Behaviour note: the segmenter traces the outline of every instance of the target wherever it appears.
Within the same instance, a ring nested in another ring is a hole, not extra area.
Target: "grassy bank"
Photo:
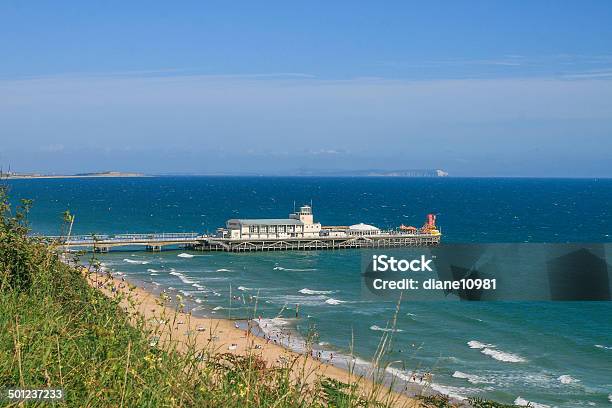
[[[356,386],[321,377],[314,381],[305,381],[292,361],[278,366],[269,366],[250,352],[243,356],[193,348],[178,350],[171,342],[151,343],[152,332],[138,315],[123,306],[126,299],[119,296],[109,298],[89,285],[81,271],[63,263],[53,247],[28,236],[27,215],[30,203],[25,202],[12,213],[3,190],[0,190],[0,388],[63,388],[66,397],[59,406],[124,407],[171,407],[184,406],[237,407],[254,406],[277,407],[321,407],[390,406],[396,403],[382,397],[387,394],[382,386],[376,393],[360,394]],[[430,398],[414,402],[411,406],[452,406],[445,398]],[[483,402],[481,406],[498,406]]]

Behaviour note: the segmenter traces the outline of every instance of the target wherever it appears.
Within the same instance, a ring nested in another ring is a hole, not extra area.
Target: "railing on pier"
[[[201,235],[197,233],[141,233],[139,234],[120,234],[108,235],[104,234],[98,235],[94,234],[90,235],[76,235],[68,237],[64,236],[45,236],[44,239],[51,241],[55,241],[59,242],[63,245],[75,246],[80,245],[91,245],[99,243],[112,244],[128,244],[134,242],[149,242],[153,243],[176,242],[193,242]]]

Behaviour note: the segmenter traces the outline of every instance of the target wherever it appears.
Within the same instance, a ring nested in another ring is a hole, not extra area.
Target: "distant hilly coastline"
[[[56,174],[13,172],[0,172],[0,178],[9,179],[28,179],[43,178],[47,179],[70,178],[105,178],[167,176],[279,176],[308,177],[402,177],[406,178],[411,177],[447,177],[449,173],[440,169],[415,169],[393,170],[372,169],[360,170],[323,170],[301,169],[296,171],[288,173],[223,173],[170,173],[148,174],[137,172],[122,172],[116,171],[94,172],[70,174]]]
[[[298,175],[307,176],[329,176],[360,177],[447,177],[449,173],[440,169],[413,169],[393,170],[371,169],[364,170],[331,170],[327,171],[309,170],[301,170]]]
[[[403,177],[407,178],[412,177],[416,178],[429,177],[448,177],[449,173],[444,170],[438,169],[414,169],[392,170],[375,169],[355,170],[339,170],[317,169],[296,169],[298,170],[279,172],[250,172],[246,171],[242,172],[182,172],[160,173],[155,175],[162,176],[215,176],[224,177],[222,176],[239,177]]]

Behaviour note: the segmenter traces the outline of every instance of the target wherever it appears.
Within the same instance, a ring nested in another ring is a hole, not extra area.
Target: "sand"
[[[393,391],[370,380],[356,375],[348,371],[319,360],[308,353],[300,354],[237,327],[236,321],[218,318],[210,318],[195,316],[190,313],[180,311],[180,306],[176,298],[163,301],[160,296],[142,286],[136,286],[117,277],[109,278],[109,274],[92,272],[83,267],[82,271],[91,286],[100,290],[107,296],[112,297],[124,294],[121,306],[128,310],[132,309],[144,318],[148,329],[157,331],[159,342],[173,341],[179,350],[186,350],[190,343],[200,350],[213,350],[220,353],[232,353],[242,355],[255,354],[270,366],[279,366],[290,361],[296,361],[296,377],[298,374],[308,382],[315,382],[321,375],[346,383],[356,383],[362,395],[375,394],[380,402],[389,402],[394,406],[410,408],[422,406],[419,401],[404,394]]]

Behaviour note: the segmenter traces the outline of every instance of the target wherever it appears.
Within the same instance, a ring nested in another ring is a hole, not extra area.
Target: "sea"
[[[177,248],[155,253],[130,248],[97,255],[110,272],[186,297],[203,316],[261,319],[262,331],[284,330],[294,333],[289,347],[300,348],[303,342],[312,342],[326,356],[354,356],[354,363],[367,365],[375,354],[382,335],[392,332],[393,342],[385,357],[385,371],[410,381],[430,372],[432,389],[459,398],[473,396],[537,407],[612,406],[612,302],[403,302],[396,314],[396,302],[362,297],[361,250],[248,253],[205,253]],[[558,243],[610,243],[612,239],[612,179],[465,178],[199,177],[169,177],[114,178],[36,179],[7,181],[13,203],[24,197],[35,201],[29,217],[33,233],[55,235],[61,232],[63,211],[70,210],[75,216],[73,234],[99,234],[176,232],[212,233],[229,218],[283,218],[301,204],[312,203],[315,219],[326,225],[349,225],[362,222],[385,228],[422,224],[427,213],[435,213],[443,235],[443,243],[496,243],[519,242]],[[389,321],[398,316],[392,330]]]

